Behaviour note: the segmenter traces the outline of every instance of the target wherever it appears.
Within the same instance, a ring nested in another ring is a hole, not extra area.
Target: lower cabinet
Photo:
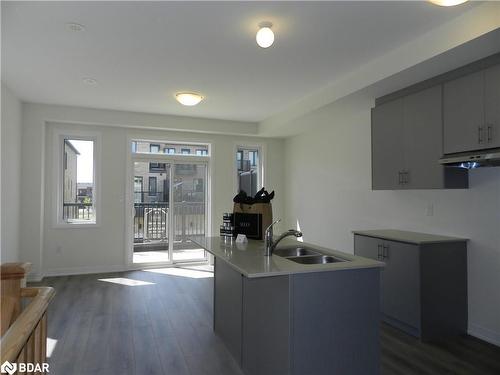
[[[455,242],[420,244],[413,244],[366,236],[356,234],[354,240],[354,251],[356,255],[385,262],[386,266],[382,269],[380,278],[381,284],[380,300],[382,319],[386,322],[414,336],[424,339],[432,339],[466,332],[467,324],[467,263],[466,242]]]
[[[333,374],[352,375],[380,375],[379,294],[379,268],[352,269],[328,272],[304,273],[280,276],[247,278],[216,257],[215,265],[214,296],[214,330],[224,343],[246,375],[329,375]]]

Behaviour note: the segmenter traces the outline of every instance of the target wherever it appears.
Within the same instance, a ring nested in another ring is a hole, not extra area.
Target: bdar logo
[[[15,363],[10,363],[9,361],[5,361],[0,367],[1,374],[2,373],[7,373],[11,375],[15,373],[17,369],[17,364]]]

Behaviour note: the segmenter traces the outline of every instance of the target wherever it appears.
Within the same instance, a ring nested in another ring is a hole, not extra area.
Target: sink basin
[[[286,258],[291,257],[316,256],[321,255],[317,252],[303,247],[290,247],[286,248],[279,248],[274,250],[274,254]]]
[[[326,264],[346,261],[346,260],[332,256],[326,255],[318,255],[314,256],[310,256],[294,257],[287,258],[297,263],[306,264]]]

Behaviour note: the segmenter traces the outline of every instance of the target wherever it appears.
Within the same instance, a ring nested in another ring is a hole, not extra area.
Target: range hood
[[[439,163],[451,167],[456,167],[468,169],[472,169],[482,167],[489,167],[500,166],[500,148],[495,149],[491,149],[464,153],[448,154],[439,160]]]

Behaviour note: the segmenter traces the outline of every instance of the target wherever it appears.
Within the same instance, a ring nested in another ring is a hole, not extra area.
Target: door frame
[[[126,153],[127,159],[126,166],[125,197],[124,201],[125,207],[125,263],[129,269],[137,269],[170,266],[175,266],[185,264],[193,265],[198,263],[205,264],[210,261],[208,256],[204,259],[182,262],[173,262],[173,243],[170,247],[170,240],[173,236],[174,229],[172,225],[168,228],[169,242],[169,261],[163,262],[134,263],[133,258],[134,204],[134,162],[157,162],[170,164],[169,173],[170,181],[173,181],[174,169],[175,165],[184,164],[205,164],[206,172],[205,205],[205,234],[210,236],[212,225],[212,204],[211,200],[212,194],[212,182],[211,174],[213,167],[212,154],[213,146],[207,142],[195,142],[190,140],[180,141],[174,141],[163,139],[144,139],[140,137],[136,137],[128,136],[126,143]],[[208,156],[168,154],[132,153],[132,141],[137,141],[199,145],[208,147]],[[173,189],[169,189],[169,200],[173,203]],[[169,210],[169,221],[173,224],[173,210]]]

